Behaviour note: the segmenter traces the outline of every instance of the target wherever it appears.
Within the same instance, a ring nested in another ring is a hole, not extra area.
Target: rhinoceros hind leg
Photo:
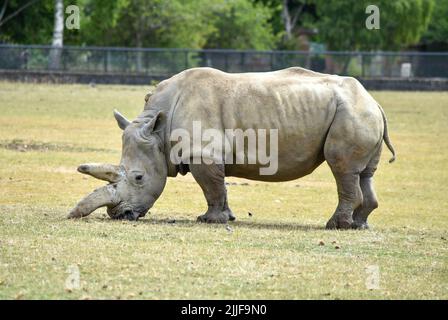
[[[326,226],[327,229],[351,229],[353,224],[353,220],[352,216],[353,212],[362,202],[362,194],[359,183],[359,174],[355,173],[350,173],[342,174],[333,172],[336,180],[338,193],[338,205],[333,215],[327,223]]]
[[[227,223],[229,220],[232,221],[236,219],[229,207],[227,201],[227,193],[224,180],[225,176],[223,165],[215,164],[205,165],[207,164],[191,164],[189,165],[191,173],[202,189],[207,202],[208,208],[207,212],[203,215],[199,216],[197,220],[200,222],[215,223]]]
[[[373,176],[377,166],[379,159],[379,153],[371,162],[368,166],[360,175],[360,185],[362,192],[363,196],[363,200],[362,205],[355,209],[353,216],[353,228],[360,229],[368,229],[369,227],[367,221],[368,217],[372,211],[378,207],[378,202],[376,194],[374,189]]]
[[[334,214],[327,224],[327,228],[334,229],[348,229],[358,226],[353,222],[355,216],[359,220],[362,216],[361,211],[367,220],[367,210],[358,209],[363,203],[363,191],[361,188],[363,185],[367,196],[369,195],[369,181],[364,178],[368,177],[365,175],[367,168],[376,168],[381,149],[382,135],[382,120],[379,116],[377,105],[365,106],[365,108],[359,105],[353,106],[343,103],[339,104],[333,121],[327,135],[324,147],[324,156],[332,171],[336,181],[338,196],[338,205]],[[364,108],[366,112],[360,113],[360,108]],[[357,103],[364,103],[360,99]],[[370,201],[370,198],[365,201]]]

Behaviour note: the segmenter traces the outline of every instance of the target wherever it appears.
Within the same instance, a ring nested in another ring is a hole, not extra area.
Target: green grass
[[[163,194],[149,215],[137,222],[111,221],[102,208],[84,220],[66,220],[65,216],[78,200],[103,182],[76,173],[77,164],[88,162],[119,162],[122,136],[111,113],[115,107],[131,119],[140,113],[148,87],[61,85],[35,85],[2,82],[0,86],[0,299],[150,298],[231,299],[259,298],[270,299],[349,299],[353,298],[410,299],[448,299],[448,163],[448,93],[404,92],[373,92],[374,97],[382,104],[389,118],[390,135],[398,153],[397,163],[388,164],[389,153],[386,148],[375,180],[380,206],[370,217],[371,231],[326,231],[323,227],[335,208],[337,198],[333,177],[325,164],[303,179],[285,183],[266,183],[229,178],[229,202],[238,219],[230,233],[221,225],[195,224],[196,216],[205,211],[205,202],[199,187],[190,176],[170,179]],[[79,289],[65,290],[69,266],[78,266],[81,280]],[[369,275],[365,268],[379,266],[380,276],[379,289],[368,289],[366,285]]]

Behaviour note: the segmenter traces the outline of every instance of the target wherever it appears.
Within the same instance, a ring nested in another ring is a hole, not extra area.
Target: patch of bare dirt
[[[112,153],[116,150],[99,148],[84,147],[67,144],[53,143],[42,142],[36,141],[31,141],[27,142],[19,139],[13,139],[15,140],[4,141],[0,141],[0,148],[21,152],[35,151],[46,152],[52,151],[67,152],[101,152]]]

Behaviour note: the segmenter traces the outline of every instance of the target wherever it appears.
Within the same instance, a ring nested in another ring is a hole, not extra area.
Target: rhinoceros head
[[[116,110],[114,114],[119,126],[123,130],[122,143],[122,156],[120,165],[102,164],[93,163],[80,165],[78,171],[109,182],[109,184],[94,191],[79,202],[69,214],[69,218],[85,217],[98,208],[106,206],[109,216],[114,219],[124,219],[135,220],[145,215],[163,191],[167,177],[167,168],[163,151],[163,143],[158,133],[160,124],[163,113],[158,113],[149,119],[129,121]]]

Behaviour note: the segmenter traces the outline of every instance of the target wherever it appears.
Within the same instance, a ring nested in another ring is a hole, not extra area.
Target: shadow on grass
[[[291,222],[289,223],[284,222],[280,223],[272,221],[237,221],[230,221],[228,224],[232,229],[241,228],[267,230],[292,231],[323,231],[327,230],[324,224],[303,224]],[[91,219],[95,221],[107,223],[121,223],[124,221],[130,223],[136,224],[159,225],[168,225],[188,227],[200,226],[216,228],[223,228],[226,224],[217,224],[196,222],[196,219],[185,218],[185,217],[177,219],[169,218],[164,218],[150,217],[142,218],[137,221],[117,220],[110,219],[104,215],[99,217],[90,217],[85,220],[88,221]]]
[[[233,228],[240,228],[259,229],[274,230],[293,231],[298,230],[302,231],[325,230],[325,226],[319,225],[306,225],[294,223],[277,223],[273,222],[253,221],[236,221],[228,223]],[[161,219],[155,218],[148,219],[142,219],[137,223],[143,223],[161,225],[175,225],[188,226],[201,225],[218,227],[222,227],[224,224],[209,224],[197,222],[191,219],[169,219],[165,218]]]

